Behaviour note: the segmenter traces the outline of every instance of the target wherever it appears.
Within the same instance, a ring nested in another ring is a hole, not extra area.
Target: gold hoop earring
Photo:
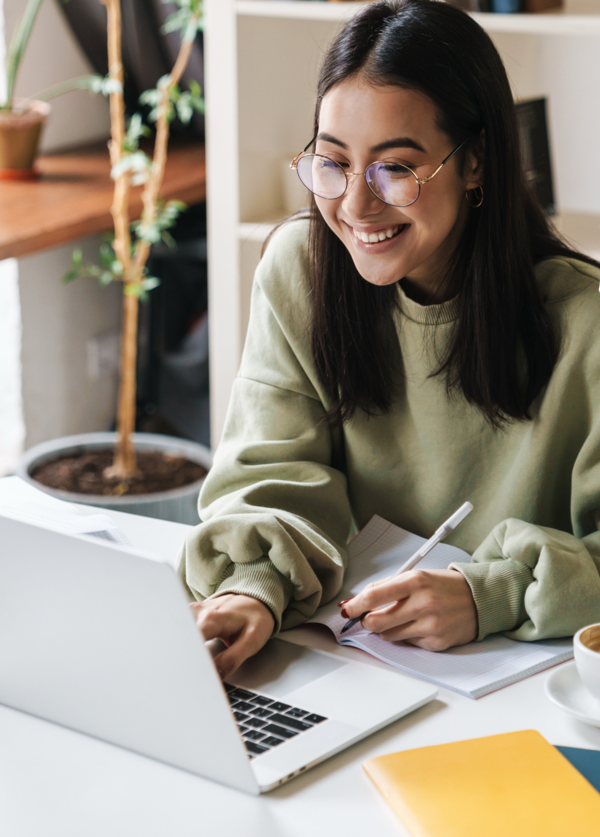
[[[467,201],[472,208],[478,208],[482,206],[483,200],[483,188],[481,185],[472,190],[466,190],[465,195]],[[480,199],[475,204],[470,197],[470,193],[471,191],[479,194],[475,196],[475,200]]]

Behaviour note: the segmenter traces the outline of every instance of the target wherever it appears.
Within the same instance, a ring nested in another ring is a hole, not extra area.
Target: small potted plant
[[[29,0],[22,18],[14,33],[6,54],[5,67],[5,88],[0,90],[0,179],[10,179],[29,180],[38,176],[35,166],[41,135],[50,112],[48,100],[73,90],[82,88],[97,92],[109,93],[113,81],[94,75],[86,76],[70,80],[43,91],[27,99],[14,97],[14,90],[21,62],[39,10],[44,0]]]
[[[106,285],[117,280],[123,287],[123,305],[120,382],[116,433],[100,433],[64,438],[38,445],[23,454],[19,475],[62,499],[190,523],[198,522],[197,499],[201,484],[211,463],[210,451],[198,443],[159,435],[134,433],[136,413],[136,365],[139,304],[159,282],[146,268],[151,245],[169,237],[167,232],[185,206],[176,200],[163,205],[159,197],[166,164],[170,121],[176,116],[186,123],[195,111],[204,111],[199,85],[192,82],[187,92],[178,87],[189,58],[195,38],[202,25],[202,0],[176,0],[177,10],[167,19],[166,30],[181,32],[181,48],[171,72],[159,80],[156,88],[143,94],[140,102],[151,107],[150,119],[155,123],[154,153],[150,159],[139,143],[150,132],[138,114],[126,121],[124,104],[120,0],[101,0],[107,9],[109,74],[103,91],[110,97],[111,133],[109,148],[114,184],[113,217],[115,239],[102,245],[98,264],[84,264],[80,250],[73,253],[73,269],[63,278],[67,281],[90,275]],[[129,214],[129,196],[131,185],[144,184],[142,217],[132,223]]]

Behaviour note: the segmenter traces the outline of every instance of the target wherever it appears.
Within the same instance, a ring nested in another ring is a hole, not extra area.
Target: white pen
[[[444,524],[437,529],[433,536],[426,541],[397,571],[392,577],[399,575],[412,569],[439,543],[446,538],[473,509],[473,505],[469,502],[465,502]],[[363,619],[370,611],[366,611],[358,617],[353,619],[348,620],[342,629],[341,633],[345,632]]]

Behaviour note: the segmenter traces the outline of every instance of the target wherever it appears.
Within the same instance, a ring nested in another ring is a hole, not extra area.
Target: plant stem
[[[165,84],[161,86],[162,97],[158,107],[158,117],[156,123],[156,134],[152,170],[142,196],[143,210],[141,219],[142,227],[151,225],[156,218],[159,193],[163,181],[167,156],[167,150],[170,130],[168,117],[169,113],[169,100],[171,91],[179,82],[188,63],[193,46],[193,40],[183,39],[176,62]],[[138,238],[135,249],[134,263],[135,269],[142,270],[147,260],[150,249],[150,242]]]
[[[136,474],[136,458],[131,436],[135,428],[137,339],[139,300],[137,295],[125,293],[123,305],[121,364],[117,426],[119,440],[110,474],[125,479]],[[184,38],[175,64],[165,84],[161,86],[161,100],[159,104],[153,160],[150,174],[143,193],[142,227],[151,225],[156,219],[159,194],[165,171],[169,133],[170,92],[179,82],[189,60],[194,40]],[[140,238],[136,241],[134,256],[132,260],[128,205],[130,174],[125,172],[116,180],[112,212],[115,229],[114,251],[123,266],[123,281],[125,285],[142,284],[146,264],[150,251],[150,243]],[[122,65],[120,0],[102,0],[107,9],[108,19],[108,48],[110,77],[120,81],[121,91],[110,94],[111,128],[110,154],[112,166],[116,165],[122,157],[125,134],[125,119],[123,93],[123,69]]]
[[[123,298],[123,316],[121,346],[120,390],[117,420],[117,428],[119,439],[110,475],[126,478],[135,475],[137,470],[135,449],[131,438],[135,428],[136,398],[137,344],[139,301],[137,296],[124,293]]]
[[[89,89],[88,81],[90,76],[86,75],[63,82],[57,84],[25,99],[25,103],[35,100],[47,101],[52,98],[77,90],[84,89]]]
[[[125,293],[123,304],[121,367],[119,390],[117,429],[119,439],[110,475],[126,478],[136,474],[136,459],[131,437],[135,428],[137,332],[139,297]],[[119,81],[119,89],[110,94],[111,139],[109,146],[112,167],[119,163],[123,154],[123,143],[125,136],[125,111],[123,94],[122,37],[120,0],[102,0],[107,10],[108,59],[110,78]],[[123,281],[125,285],[141,282],[140,272],[132,265],[129,210],[129,199],[130,181],[128,172],[124,172],[116,180],[111,211],[115,230],[114,251],[123,266]]]

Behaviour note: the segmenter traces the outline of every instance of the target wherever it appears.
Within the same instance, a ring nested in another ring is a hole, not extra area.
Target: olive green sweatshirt
[[[347,559],[346,545],[353,521],[359,529],[375,514],[426,538],[467,499],[475,508],[447,540],[472,555],[472,562],[452,564],[468,581],[478,610],[479,639],[501,630],[518,640],[529,640],[570,635],[585,624],[600,621],[600,271],[576,260],[552,257],[535,269],[541,291],[561,338],[561,354],[550,381],[533,406],[531,421],[514,421],[498,432],[459,393],[449,399],[443,376],[431,377],[456,318],[456,300],[425,307],[406,297],[399,283],[396,322],[404,372],[392,410],[377,418],[360,412],[340,430],[332,431],[323,417],[327,402],[311,357],[309,330],[310,305],[306,255],[307,221],[289,222],[273,237],[255,277],[248,335],[239,373],[234,385],[224,433],[200,497],[201,524],[191,532],[181,554],[180,572],[196,600],[229,592],[252,595],[270,608],[280,629],[298,625],[339,592]]]

